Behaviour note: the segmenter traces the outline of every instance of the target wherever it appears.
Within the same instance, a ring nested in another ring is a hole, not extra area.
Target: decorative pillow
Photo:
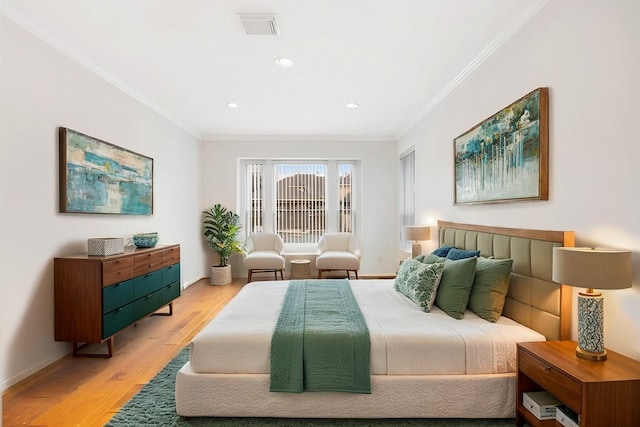
[[[409,298],[421,308],[424,312],[429,312],[435,300],[436,294],[442,275],[444,267],[443,263],[425,264],[409,258],[402,263],[397,274],[394,285],[394,289]]]
[[[486,320],[492,322],[496,322],[501,315],[508,290],[510,282],[510,277],[513,261],[512,259],[496,259],[478,258],[476,265],[474,282],[469,301],[469,309]]]
[[[414,258],[413,259],[420,262],[424,262],[425,255],[419,255]]]
[[[452,248],[447,254],[446,256],[448,259],[457,260],[474,257],[480,257],[480,250],[463,250],[455,248]]]
[[[443,273],[436,297],[435,304],[450,316],[456,319],[462,319],[467,306],[475,275],[477,258],[473,257],[460,260],[455,260],[445,259]]]
[[[432,253],[421,257],[423,257],[420,261],[426,264],[432,264],[436,262],[443,262],[447,259],[446,258],[438,256]]]
[[[440,257],[446,257],[449,251],[453,248],[455,247],[451,246],[441,246],[433,251],[432,254],[436,255]]]

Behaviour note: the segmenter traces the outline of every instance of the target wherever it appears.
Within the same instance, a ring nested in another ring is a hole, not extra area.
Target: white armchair
[[[280,278],[283,279],[283,271],[285,267],[285,260],[284,243],[281,237],[275,233],[252,233],[248,238],[246,242],[247,255],[243,261],[243,265],[248,271],[248,282],[251,282],[253,272],[274,272],[276,281],[278,277],[278,272],[280,272]]]
[[[318,279],[322,278],[323,271],[346,270],[348,279],[350,272],[354,272],[357,280],[358,278],[358,271],[362,254],[359,247],[358,241],[352,233],[340,232],[342,233],[326,233],[319,239],[318,244],[316,263],[316,267],[318,270]]]

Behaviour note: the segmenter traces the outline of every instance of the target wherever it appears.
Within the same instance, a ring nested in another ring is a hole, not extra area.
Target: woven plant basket
[[[211,276],[210,285],[227,285],[232,283],[231,265],[224,266],[211,266]]]

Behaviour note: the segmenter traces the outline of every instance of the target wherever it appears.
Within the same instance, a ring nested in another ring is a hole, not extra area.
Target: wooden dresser
[[[113,353],[113,336],[119,331],[154,312],[160,308],[168,305],[168,313],[157,313],[171,316],[173,308],[172,301],[180,295],[180,245],[159,245],[148,249],[126,247],[124,253],[110,256],[90,256],[86,254],[54,258],[55,341],[73,342],[73,356],[111,357]],[[78,352],[81,348],[90,343],[107,343],[107,354],[89,354]]]

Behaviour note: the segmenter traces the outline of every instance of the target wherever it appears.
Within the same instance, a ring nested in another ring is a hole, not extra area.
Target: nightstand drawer
[[[576,411],[581,413],[581,397],[582,391],[580,383],[577,382],[552,366],[526,351],[519,349],[518,355],[519,370],[525,374],[543,388],[556,397],[561,396],[563,402]]]

